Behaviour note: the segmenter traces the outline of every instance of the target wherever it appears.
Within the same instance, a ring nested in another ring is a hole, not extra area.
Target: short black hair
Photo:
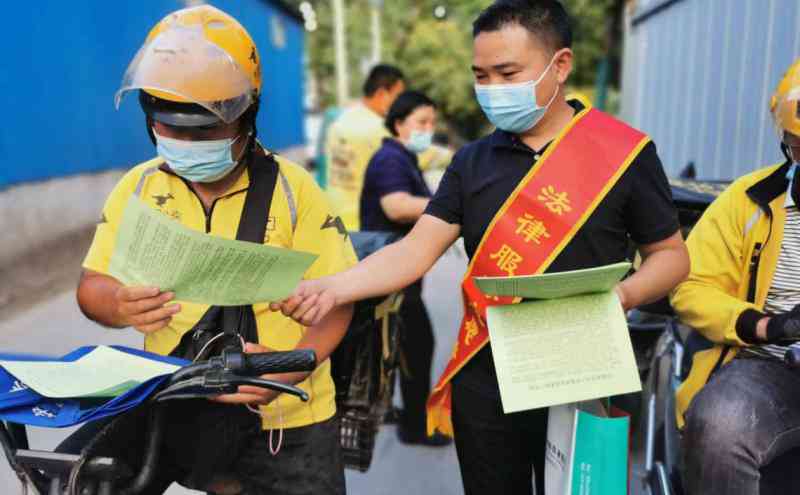
[[[571,48],[573,40],[572,27],[568,12],[559,0],[499,0],[484,10],[473,23],[473,37],[477,37],[480,33],[497,31],[510,24],[518,24],[527,30],[554,52],[564,48]]]
[[[372,96],[380,89],[389,89],[395,86],[396,83],[405,79],[403,72],[398,68],[394,66],[386,64],[379,64],[372,68],[363,85],[363,94],[368,97]]]
[[[436,108],[436,105],[433,100],[423,93],[416,91],[410,90],[402,93],[394,102],[388,111],[385,121],[385,126],[393,136],[397,136],[397,132],[395,128],[396,123],[405,119],[417,109],[420,107],[429,106]]]

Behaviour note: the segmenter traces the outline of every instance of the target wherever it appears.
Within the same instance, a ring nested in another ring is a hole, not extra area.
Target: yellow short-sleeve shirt
[[[248,172],[244,172],[233,186],[215,202],[207,215],[198,197],[182,179],[159,168],[164,160],[157,158],[133,168],[119,182],[106,200],[102,220],[97,227],[94,239],[83,264],[86,269],[107,274],[124,208],[130,196],[137,194],[145,203],[189,228],[227,239],[235,239],[249,181]],[[345,270],[357,261],[351,244],[330,209],[328,199],[305,170],[285,159],[276,156],[280,171],[271,204],[264,244],[314,253],[320,256],[305,275],[310,280]],[[292,396],[283,395],[261,410],[266,416],[263,422],[265,428],[304,426],[329,419],[335,412],[335,391],[328,360],[320,365],[299,387],[310,393],[310,402],[304,403]],[[272,349],[287,350],[295,348],[305,332],[304,327],[279,313],[269,311],[267,303],[253,305],[260,343]],[[208,305],[180,301],[182,309],[164,329],[145,337],[145,350],[163,354],[171,352],[186,332],[190,330],[208,309]]]
[[[328,183],[326,190],[336,211],[341,217],[347,229],[352,231],[359,230],[359,202],[367,167],[371,158],[380,147],[384,138],[390,135],[383,122],[383,118],[359,102],[346,110],[332,123],[328,131],[325,148],[328,171]]]
[[[384,139],[392,136],[384,124],[384,118],[368,108],[362,101],[345,110],[328,128],[325,149],[328,183],[326,189],[334,209],[339,214],[348,230],[355,231],[360,229],[360,199],[366,172],[371,159],[381,147]],[[452,159],[453,152],[445,147],[434,145],[419,155],[419,167],[424,171],[447,167]]]

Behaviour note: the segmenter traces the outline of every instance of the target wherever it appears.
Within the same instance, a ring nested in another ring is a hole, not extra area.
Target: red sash
[[[647,136],[606,114],[588,107],[577,115],[548,148],[544,154],[519,184],[490,223],[472,259],[462,283],[464,315],[450,361],[428,400],[428,433],[436,431],[452,436],[450,381],[471,358],[490,341],[486,322],[486,307],[515,303],[514,298],[485,296],[472,281],[474,276],[513,276],[543,273],[571,240],[649,140]]]

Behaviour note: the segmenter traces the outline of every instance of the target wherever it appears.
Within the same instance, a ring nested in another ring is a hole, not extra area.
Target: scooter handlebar
[[[243,369],[239,374],[250,376],[259,376],[264,374],[298,372],[309,372],[314,370],[317,364],[317,360],[315,352],[311,350],[295,350],[291,351],[245,354],[242,355],[244,363]]]

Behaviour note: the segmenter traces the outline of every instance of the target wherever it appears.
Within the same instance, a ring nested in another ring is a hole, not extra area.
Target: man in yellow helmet
[[[127,287],[107,274],[125,204],[132,195],[187,227],[219,237],[249,241],[315,253],[320,256],[306,275],[315,277],[341,271],[356,261],[346,233],[337,228],[324,194],[302,168],[264,149],[256,139],[256,122],[261,86],[260,58],[256,46],[244,28],[234,18],[208,5],[175,11],[156,25],[131,63],[116,98],[117,105],[126,92],[138,91],[150,135],[160,156],[128,171],[109,196],[85,263],[77,294],[80,307],[89,318],[111,328],[133,327],[144,335],[146,351],[192,358],[198,354],[198,347],[231,323],[230,314],[247,342],[246,351],[314,349],[320,363],[314,372],[271,375],[272,379],[299,386],[311,396],[308,402],[274,392],[244,387],[237,394],[219,397],[215,403],[207,400],[182,401],[170,418],[165,449],[157,476],[145,493],[161,493],[175,480],[205,490],[213,491],[220,470],[231,473],[243,493],[297,494],[304,493],[345,493],[332,379],[328,357],[345,333],[353,308],[344,308],[316,325],[305,327],[268,309],[267,302],[244,307],[224,308],[180,301],[158,287]],[[105,449],[136,461],[136,436],[128,440],[118,437]],[[60,451],[78,451],[98,426],[88,425],[61,446]],[[261,418],[241,406],[259,406]],[[128,433],[141,436],[144,429]]]
[[[679,423],[685,423],[684,438],[685,482],[688,495],[800,493],[800,477],[795,466],[800,458],[800,374],[783,363],[787,351],[800,351],[800,180],[796,176],[800,154],[800,60],[789,69],[772,100],[771,109],[786,160],[739,179],[711,205],[687,239],[692,265],[690,277],[675,290],[671,302],[681,319],[714,343],[714,347],[695,355],[690,375],[678,392],[677,403]]]

